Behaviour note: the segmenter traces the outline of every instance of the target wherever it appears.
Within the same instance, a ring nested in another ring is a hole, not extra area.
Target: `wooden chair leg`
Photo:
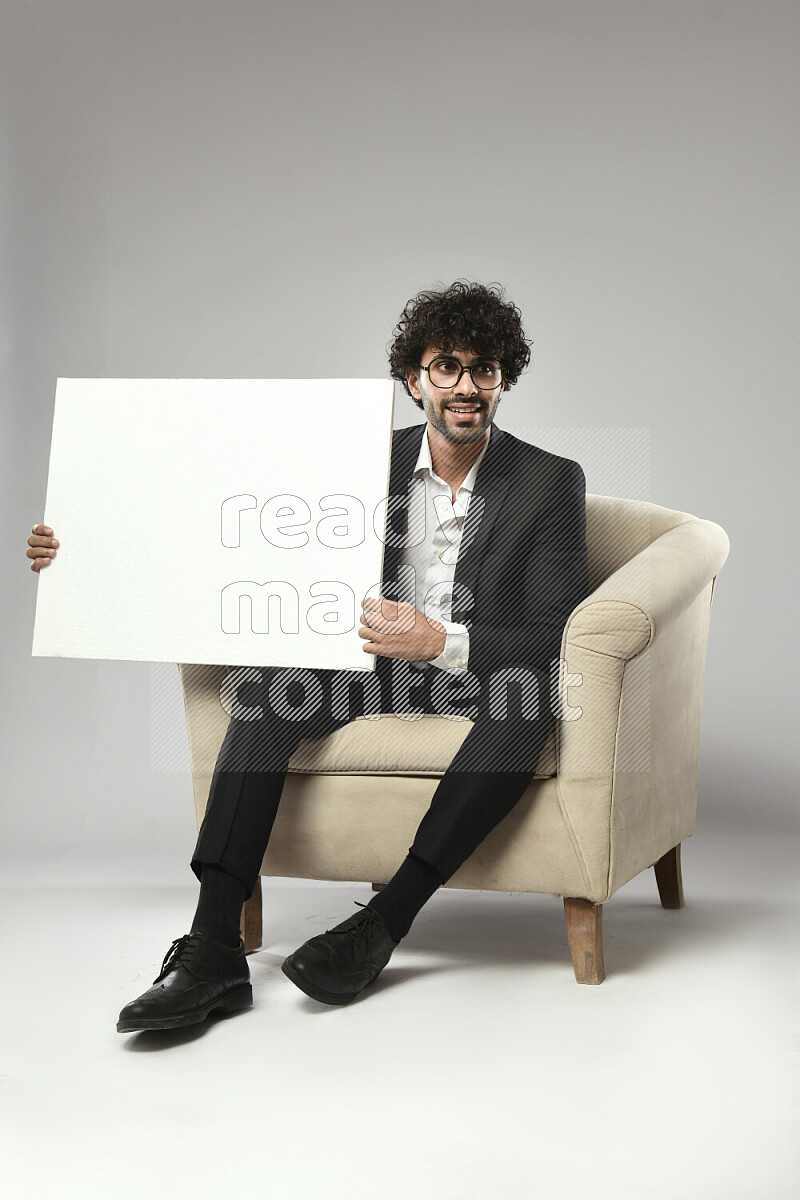
[[[242,938],[245,944],[245,953],[248,954],[260,950],[262,942],[262,895],[261,878],[259,874],[251,896],[245,902],[242,908],[240,928]]]
[[[377,892],[384,889],[386,885],[385,884],[377,883],[373,882],[371,886],[373,891]]]
[[[594,903],[586,899],[563,896],[567,934],[576,981],[585,984],[600,984],[605,976],[602,939],[602,917],[603,905]]]
[[[684,905],[680,854],[681,846],[680,842],[654,864],[656,879],[662,907],[666,909],[681,909]]]

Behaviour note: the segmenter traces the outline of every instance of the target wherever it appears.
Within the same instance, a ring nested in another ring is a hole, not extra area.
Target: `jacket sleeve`
[[[552,664],[559,659],[563,630],[572,611],[588,594],[588,572],[586,538],[585,476],[580,464],[572,460],[565,460],[565,470],[556,473],[537,516],[525,534],[522,546],[503,567],[498,582],[489,581],[500,592],[498,604],[491,606],[506,615],[502,624],[487,624],[480,619],[480,604],[476,605],[474,621],[470,622],[470,649],[469,670],[480,677],[486,677],[499,668],[516,666],[549,673]]]

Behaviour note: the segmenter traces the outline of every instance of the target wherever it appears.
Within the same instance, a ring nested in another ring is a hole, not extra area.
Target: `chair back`
[[[649,502],[592,494],[586,494],[586,530],[590,594],[617,570],[670,529],[695,519],[693,514],[667,508]]]

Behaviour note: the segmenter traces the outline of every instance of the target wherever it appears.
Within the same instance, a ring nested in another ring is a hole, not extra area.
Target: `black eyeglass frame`
[[[506,373],[502,364],[497,360],[479,359],[469,366],[465,366],[453,355],[443,354],[435,357],[427,366],[419,364],[417,369],[427,371],[431,385],[440,390],[446,390],[457,387],[465,371],[469,373],[475,387],[480,391],[494,391],[501,387],[506,377]],[[440,360],[447,360],[458,363],[461,369],[455,382],[444,385],[436,384],[430,376],[430,367]],[[472,370],[483,362],[488,362],[499,366],[501,374],[501,379],[499,383],[490,388],[481,386],[475,379]]]

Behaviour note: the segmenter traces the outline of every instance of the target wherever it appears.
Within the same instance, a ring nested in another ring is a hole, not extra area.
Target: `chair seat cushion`
[[[444,774],[474,723],[466,717],[447,718],[433,714],[425,714],[411,720],[391,714],[383,714],[378,718],[360,717],[323,738],[302,740],[289,762],[289,772],[328,774],[439,776]],[[543,749],[533,778],[550,778],[556,775],[555,736],[553,731]]]

